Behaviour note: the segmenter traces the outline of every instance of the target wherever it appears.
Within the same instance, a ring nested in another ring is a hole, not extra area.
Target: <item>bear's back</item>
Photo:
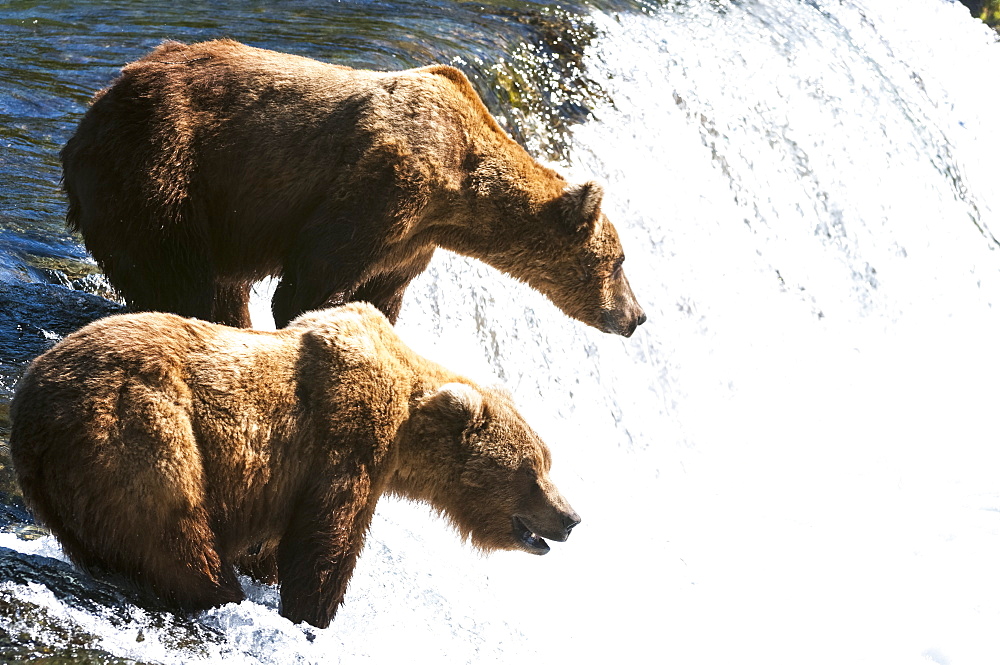
[[[287,359],[289,347],[286,334],[234,329],[165,313],[140,313],[110,316],[92,323],[75,332],[35,359],[21,379],[11,405],[12,418],[16,425],[35,420],[55,424],[63,414],[71,422],[80,415],[70,411],[82,404],[116,403],[121,397],[122,386],[127,382],[142,381],[152,390],[166,390],[168,386],[191,385],[209,379],[210,373],[200,371],[204,366],[239,367],[251,372],[259,357],[272,357],[272,363],[292,363]],[[66,405],[68,413],[49,410],[48,404]],[[85,413],[94,413],[92,406]]]

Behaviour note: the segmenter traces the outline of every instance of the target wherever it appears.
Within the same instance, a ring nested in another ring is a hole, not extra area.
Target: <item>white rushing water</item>
[[[1000,71],[1000,45],[961,5],[934,0],[908,2],[763,0],[759,2],[692,2],[647,16],[595,17],[604,34],[588,53],[588,70],[615,102],[576,132],[571,163],[559,167],[578,180],[594,177],[607,185],[606,209],[624,238],[627,273],[650,320],[629,340],[603,335],[565,318],[545,298],[480,264],[441,252],[408,293],[398,330],[414,348],[460,372],[505,384],[554,452],[553,478],[584,519],[571,538],[543,558],[507,552],[480,558],[424,507],[384,500],[338,619],[327,631],[304,631],[277,616],[274,590],[257,588],[255,600],[209,612],[201,620],[227,636],[200,656],[166,647],[151,627],[139,644],[131,633],[97,618],[67,615],[118,655],[159,662],[504,663],[531,662],[987,664],[1000,662],[1000,438],[994,425],[1000,394],[997,334],[1000,329],[1000,196],[996,193],[998,89],[988,73]]]

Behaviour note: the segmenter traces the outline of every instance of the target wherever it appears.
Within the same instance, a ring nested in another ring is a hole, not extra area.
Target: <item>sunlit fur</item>
[[[93,571],[114,574],[184,610],[197,610],[244,599],[233,566],[281,586],[282,614],[291,619],[326,627],[341,603],[380,496],[388,491],[427,502],[445,514],[481,549],[525,549],[510,526],[515,514],[529,519],[536,534],[563,541],[578,518],[548,480],[549,452],[502,391],[488,390],[417,355],[402,343],[384,316],[369,304],[356,303],[303,315],[282,331],[266,332],[236,329],[161,313],[121,315],[100,320],[71,335],[34,361],[22,379],[11,405],[11,450],[15,470],[30,508],[53,531],[72,560]]]
[[[425,268],[438,246],[482,260],[542,291],[567,314],[607,332],[629,334],[644,318],[626,282],[606,283],[606,272],[593,271],[582,281],[565,267],[623,251],[617,236],[600,211],[601,191],[595,183],[571,186],[558,173],[538,163],[498,125],[461,71],[443,64],[396,72],[356,70],[222,40],[186,45],[169,41],[127,67],[109,87],[99,93],[61,154],[69,206],[67,218],[112,282],[134,309],[168,311],[242,327],[251,325],[247,305],[250,285],[267,276],[280,277],[271,307],[279,328],[303,311],[356,300],[372,302],[395,323],[406,287]]]

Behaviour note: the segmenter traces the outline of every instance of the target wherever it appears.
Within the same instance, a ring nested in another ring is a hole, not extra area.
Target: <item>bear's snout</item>
[[[571,511],[569,514],[564,514],[562,517],[565,531],[567,539],[571,530],[581,522],[581,518],[575,512]]]
[[[622,333],[625,338],[630,337],[640,325],[646,322],[647,318],[645,312],[640,308],[638,308],[638,312],[628,325],[627,332]]]
[[[646,322],[647,318],[645,312],[633,300],[631,307],[603,312],[604,323],[603,331],[612,334],[617,334],[627,338],[631,336],[639,326]]]
[[[522,549],[535,554],[546,554],[550,549],[545,539],[562,542],[567,540],[573,528],[581,522],[581,517],[566,504],[565,508],[550,507],[545,511],[528,514],[515,515],[512,519],[513,529],[516,540]]]
[[[646,322],[647,318],[643,309],[638,303],[625,275],[619,271],[618,276],[614,278],[610,286],[611,299],[610,306],[602,311],[602,324],[600,328],[605,332],[630,337],[640,325]]]

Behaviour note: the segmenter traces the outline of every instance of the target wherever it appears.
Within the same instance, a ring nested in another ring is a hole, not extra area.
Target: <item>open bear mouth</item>
[[[512,519],[514,533],[515,537],[526,551],[539,555],[548,553],[550,548],[546,541],[531,530],[520,517],[514,516]]]

